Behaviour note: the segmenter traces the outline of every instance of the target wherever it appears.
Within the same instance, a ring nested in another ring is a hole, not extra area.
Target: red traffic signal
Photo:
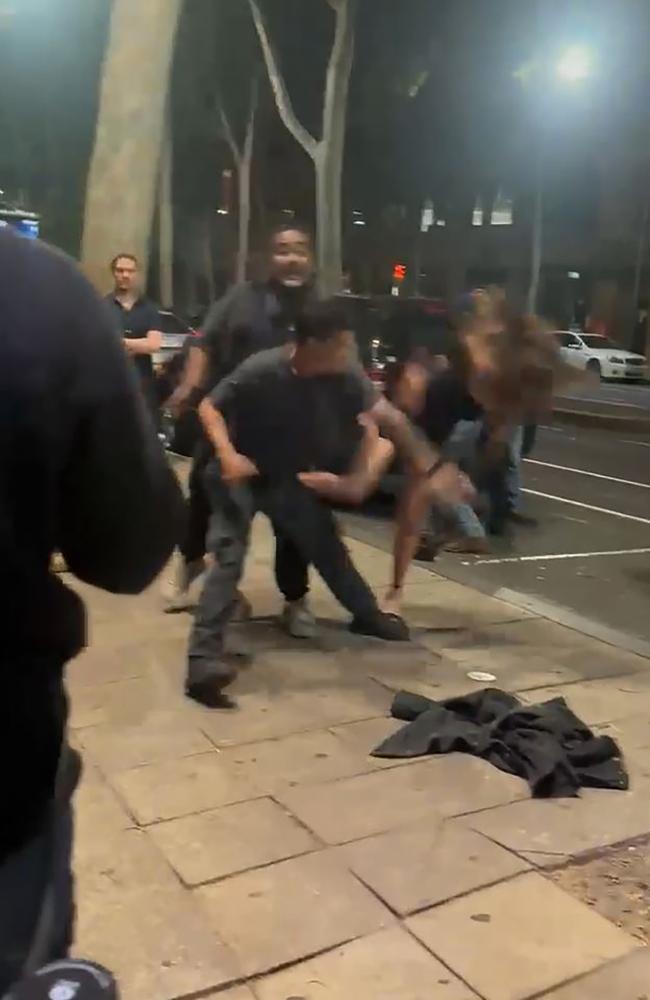
[[[403,263],[398,263],[394,265],[393,272],[393,279],[397,282],[403,281],[406,276],[406,267]]]

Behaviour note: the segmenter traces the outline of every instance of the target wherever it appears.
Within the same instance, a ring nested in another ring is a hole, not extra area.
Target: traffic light
[[[396,282],[401,282],[405,279],[406,275],[406,266],[401,263],[395,263],[393,270],[393,280]]]

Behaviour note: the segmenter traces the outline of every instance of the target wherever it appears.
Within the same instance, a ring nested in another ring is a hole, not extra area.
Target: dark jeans
[[[0,997],[20,976],[45,964],[65,957],[71,944],[73,924],[73,880],[71,870],[71,855],[73,835],[72,807],[68,804],[51,814],[40,833],[8,857],[0,867]]]
[[[210,502],[205,483],[205,473],[207,464],[204,447],[195,454],[189,479],[188,513],[185,536],[179,550],[188,564],[204,557],[206,551],[206,544],[211,514]],[[275,528],[276,536],[275,573],[278,588],[288,602],[300,601],[308,592],[308,565],[291,539]]]
[[[235,678],[235,668],[224,659],[224,632],[232,613],[248,547],[251,521],[258,510],[266,514],[275,528],[302,558],[304,565],[313,565],[339,602],[355,617],[368,619],[378,613],[376,597],[356,569],[340,536],[331,510],[295,479],[278,485],[255,479],[232,487],[221,482],[217,462],[211,462],[206,470],[205,481],[212,508],[212,513],[208,535],[208,548],[216,558],[208,573],[195,618],[189,644],[188,682],[193,683],[211,679],[225,686]]]

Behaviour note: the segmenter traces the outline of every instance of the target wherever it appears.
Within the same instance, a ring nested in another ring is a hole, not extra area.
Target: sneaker
[[[205,680],[186,684],[185,692],[188,697],[205,707],[210,709],[233,710],[238,707],[236,702],[225,693],[222,686],[222,682],[207,679]]]
[[[355,618],[350,625],[350,629],[353,633],[381,639],[385,641],[402,642],[409,641],[410,635],[408,627],[403,619],[398,615],[377,611],[374,616],[366,618]]]
[[[175,552],[173,556],[171,578],[165,587],[163,595],[165,604],[164,611],[170,613],[186,610],[192,606],[194,602],[190,594],[191,585],[205,572],[205,562],[203,558],[187,563],[180,552]]]
[[[296,601],[286,603],[281,616],[281,624],[292,637],[302,639],[312,639],[317,633],[317,622],[308,605],[307,598]]]

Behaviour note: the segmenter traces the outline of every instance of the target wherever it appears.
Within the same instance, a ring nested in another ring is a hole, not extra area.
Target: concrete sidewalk
[[[405,610],[416,631],[413,644],[392,646],[352,637],[342,628],[344,616],[316,579],[312,603],[324,626],[316,643],[290,641],[271,621],[280,606],[270,569],[271,539],[263,521],[257,522],[245,587],[259,618],[244,629],[258,656],[233,689],[241,708],[234,713],[210,712],[188,702],[181,694],[189,616],[162,616],[156,588],[138,599],[116,598],[77,584],[91,611],[90,649],[68,668],[73,742],[82,750],[87,768],[77,799],[78,954],[98,960],[118,973],[124,1000],[221,997],[227,1000],[518,1000],[544,995],[556,1000],[635,1000],[648,992],[650,953],[637,939],[555,884],[551,871],[582,855],[650,833],[650,662],[415,567],[411,574]],[[633,781],[630,792],[589,791],[574,800],[530,801],[526,784],[468,756],[453,755],[407,763],[372,759],[367,753],[398,724],[387,717],[393,691],[404,687],[440,698],[481,688],[467,677],[473,669],[495,673],[498,685],[532,702],[561,692],[581,717],[621,740]],[[388,555],[352,541],[353,555],[372,585],[382,588],[390,575]]]

